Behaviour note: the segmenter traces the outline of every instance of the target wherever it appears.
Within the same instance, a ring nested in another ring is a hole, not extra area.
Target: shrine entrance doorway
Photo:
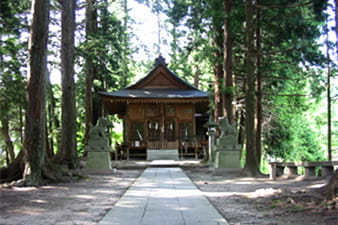
[[[148,128],[148,149],[177,149],[178,147],[178,142],[177,137],[178,137],[176,129],[176,121],[172,118],[167,118],[163,117],[161,118],[157,118],[149,120],[147,124]]]

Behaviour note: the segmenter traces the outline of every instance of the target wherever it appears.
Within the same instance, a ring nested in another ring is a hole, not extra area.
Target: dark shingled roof
[[[197,90],[190,90],[170,89],[123,89],[118,91],[112,92],[100,92],[101,95],[112,97],[123,98],[130,98],[135,99],[140,98],[144,99],[146,98],[167,99],[175,98],[179,99],[192,98],[204,98],[208,97],[208,93],[203,91]]]

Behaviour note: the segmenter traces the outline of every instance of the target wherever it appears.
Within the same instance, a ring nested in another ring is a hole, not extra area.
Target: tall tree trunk
[[[123,44],[123,48],[122,55],[123,53],[122,62],[122,68],[124,72],[124,73],[121,85],[122,87],[126,87],[128,84],[128,77],[127,72],[129,72],[128,65],[128,31],[127,33],[129,20],[128,9],[128,2],[127,0],[123,0],[123,9],[124,13],[123,22],[123,30],[124,28],[123,37],[123,41],[122,46]]]
[[[328,62],[329,60],[327,67],[327,144],[328,160],[331,161],[332,159],[332,141],[331,139],[332,135],[332,131],[331,106],[331,76],[330,61],[329,54],[328,56]]]
[[[20,141],[23,145],[24,139],[24,121],[25,113],[24,115],[23,105],[25,104],[21,103],[19,106],[19,115],[20,127],[19,131],[20,135]]]
[[[336,41],[336,45],[337,57],[337,61],[338,59],[338,0],[335,0],[335,27]]]
[[[256,59],[254,45],[253,8],[254,8],[252,0],[245,0],[246,22],[246,42],[247,46],[246,63],[246,77],[245,96],[246,118],[245,126],[246,138],[246,158],[245,173],[250,176],[255,176],[259,175],[258,161],[256,156],[255,133],[255,110],[256,106],[255,89],[255,61]]]
[[[51,137],[51,133],[53,132],[50,128],[49,130],[49,125],[47,121],[48,121],[48,109],[46,113],[45,129],[46,133],[45,137],[46,145],[46,156],[48,160],[53,158],[54,153],[53,150],[53,144],[52,146],[53,139]]]
[[[230,17],[232,5],[232,0],[224,0],[224,9],[225,13],[224,28],[224,70],[223,68],[224,76],[223,78],[224,82],[225,92],[223,96],[224,111],[224,115],[228,120],[231,125],[234,121],[234,115],[232,102],[233,100],[233,88],[232,65],[232,41],[230,24],[231,20]]]
[[[223,103],[221,93],[221,83],[223,72],[222,66],[220,62],[216,61],[215,65],[214,66],[214,103],[215,101],[214,118],[216,122],[220,116],[221,118],[223,115]],[[215,53],[215,59],[220,58],[220,54],[216,52]]]
[[[261,140],[262,120],[262,99],[261,86],[262,88],[261,79],[261,57],[260,53],[261,45],[261,36],[259,23],[260,21],[260,9],[256,7],[256,58],[257,70],[256,79],[257,77],[256,84],[256,93],[257,98],[256,105],[256,125],[255,123],[256,129],[256,155],[258,163],[258,167],[260,167],[261,157]],[[258,5],[258,0],[256,1]]]
[[[223,67],[222,63],[223,53],[223,40],[222,33],[223,33],[221,23],[220,25],[215,22],[214,23],[214,32],[215,34],[213,42],[214,46],[214,70],[213,68],[214,76],[214,101],[215,105],[214,116],[215,121],[217,121],[219,117],[224,117],[223,110],[222,86],[223,82]]]
[[[332,139],[331,141],[332,133],[332,121],[331,116],[332,118],[331,111],[331,64],[330,53],[329,40],[329,36],[328,31],[329,33],[328,27],[326,27],[326,46],[327,74],[327,120],[327,146],[328,160],[331,161],[332,159]]]
[[[87,56],[85,60],[86,76],[86,88],[85,97],[86,101],[85,116],[85,143],[89,142],[88,141],[88,138],[89,130],[94,121],[93,120],[93,95],[92,91],[93,87],[93,81],[95,70],[94,64],[92,58],[88,56]],[[97,16],[95,7],[96,3],[96,0],[86,0],[86,37],[88,41],[94,33],[95,35],[97,25],[96,20]],[[90,51],[90,49],[87,50]]]
[[[47,114],[48,122],[47,126],[49,135],[48,142],[49,145],[47,153],[48,158],[50,159],[54,157],[54,147],[55,143],[59,143],[59,132],[55,132],[59,130],[60,130],[60,121],[55,111],[56,107],[57,100],[55,99],[52,86],[49,80],[48,81],[47,86],[48,86],[47,90],[48,102],[48,106],[47,108],[48,112]]]
[[[224,34],[223,30],[224,22],[220,16],[213,15],[212,20],[212,34],[213,56],[212,63],[213,61],[214,83],[214,120],[217,121],[219,117],[224,117],[223,111],[224,112],[223,108],[224,106],[223,102],[224,98],[222,96],[222,92],[224,88],[223,81],[223,63],[224,55],[223,57],[224,49]],[[224,12],[223,7],[223,0],[212,1],[211,6],[215,12],[222,13]]]
[[[62,25],[61,56],[62,94],[62,123],[61,142],[60,147],[58,153],[56,157],[59,163],[67,165],[71,169],[76,167],[76,115],[75,101],[74,84],[74,42],[75,20],[75,8],[76,4],[75,0],[60,0],[62,12]]]
[[[197,88],[199,88],[199,82],[200,68],[198,64],[195,65],[194,81],[194,86]]]
[[[45,115],[46,74],[46,64],[47,46],[48,34],[49,12],[49,0],[32,0],[32,20],[30,32],[28,62],[28,72],[29,78],[27,86],[27,105],[25,130],[24,147],[26,162],[24,174],[24,178],[27,184],[32,185],[38,185],[42,184],[42,169],[45,163],[45,157],[46,153],[45,146]]]
[[[0,129],[0,136],[2,137],[5,142],[6,146],[6,151],[8,156],[8,160],[7,164],[9,165],[9,163],[13,162],[15,158],[14,148],[13,143],[10,137],[9,132],[9,122],[7,118],[5,117],[1,117],[0,120],[1,124]]]

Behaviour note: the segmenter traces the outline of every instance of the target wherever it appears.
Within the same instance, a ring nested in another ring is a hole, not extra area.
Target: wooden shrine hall
[[[203,156],[207,143],[206,129],[203,125],[208,121],[208,110],[209,100],[208,93],[197,89],[179,77],[167,68],[164,58],[161,56],[155,60],[155,66],[146,76],[135,83],[123,89],[113,92],[100,92],[102,100],[104,115],[116,114],[123,119],[124,133],[124,156],[127,160],[130,157],[146,157],[147,160],[160,159],[177,159],[189,156],[193,156],[197,159]]]

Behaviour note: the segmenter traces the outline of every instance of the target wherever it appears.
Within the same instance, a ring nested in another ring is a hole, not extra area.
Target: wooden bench
[[[321,176],[325,177],[328,176],[332,175],[334,170],[334,166],[338,166],[338,161],[305,161],[303,162],[271,162],[270,165],[270,179],[274,180],[278,177],[284,175],[284,170],[286,167],[288,171],[287,175],[290,177],[298,176],[298,167],[303,167],[304,169],[304,176],[307,177],[311,177],[316,176],[316,168],[320,167],[321,169]]]

